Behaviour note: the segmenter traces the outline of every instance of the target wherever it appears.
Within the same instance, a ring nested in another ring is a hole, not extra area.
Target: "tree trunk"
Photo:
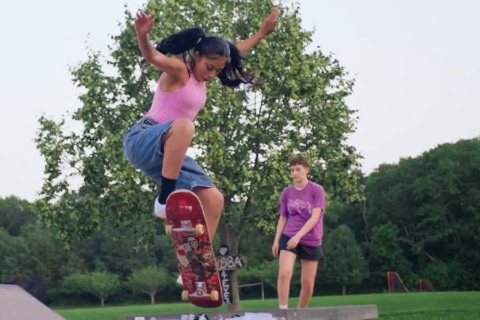
[[[101,301],[101,307],[104,307],[105,303],[105,298],[104,297],[100,297]]]
[[[152,293],[148,295],[150,295],[150,301],[152,305],[155,304],[155,295],[156,294]]]
[[[228,306],[228,311],[231,312],[236,312],[240,311],[240,300],[238,282],[237,272],[235,269],[231,274],[232,294],[232,304]]]
[[[346,286],[344,283],[342,286],[342,295],[345,296],[346,294]]]

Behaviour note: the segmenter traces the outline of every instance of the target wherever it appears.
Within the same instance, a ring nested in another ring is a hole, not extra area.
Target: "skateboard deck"
[[[176,190],[168,196],[166,203],[166,220],[165,231],[167,235],[171,236],[177,259],[177,264],[183,283],[182,300],[191,302],[192,304],[203,307],[219,307],[222,303],[222,299],[220,281],[216,268],[216,263],[215,256],[208,231],[202,206],[198,197],[192,192],[188,190]]]

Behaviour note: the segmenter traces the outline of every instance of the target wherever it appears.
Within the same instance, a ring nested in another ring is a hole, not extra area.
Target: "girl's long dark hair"
[[[220,37],[212,36],[206,36],[203,30],[199,27],[194,27],[183,30],[164,39],[156,45],[156,49],[163,54],[182,54],[185,60],[188,51],[192,50],[197,51],[202,56],[210,57],[211,56],[219,56],[228,58],[226,65],[218,75],[218,77],[223,85],[231,87],[237,87],[241,84],[252,83],[252,77],[244,72],[242,58],[238,49],[234,44]]]

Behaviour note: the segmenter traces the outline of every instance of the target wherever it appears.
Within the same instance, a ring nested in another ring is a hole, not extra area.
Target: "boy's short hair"
[[[289,163],[289,165],[290,167],[296,165],[301,165],[307,168],[310,168],[310,166],[306,158],[301,155],[297,154],[292,157]]]

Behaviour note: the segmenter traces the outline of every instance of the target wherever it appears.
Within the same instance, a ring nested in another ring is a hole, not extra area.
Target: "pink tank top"
[[[198,82],[192,74],[188,80],[185,86],[172,92],[165,92],[160,89],[160,79],[158,82],[151,107],[144,117],[148,117],[160,123],[172,120],[183,119],[188,119],[193,121],[200,110],[204,107],[206,100],[206,81]]]

